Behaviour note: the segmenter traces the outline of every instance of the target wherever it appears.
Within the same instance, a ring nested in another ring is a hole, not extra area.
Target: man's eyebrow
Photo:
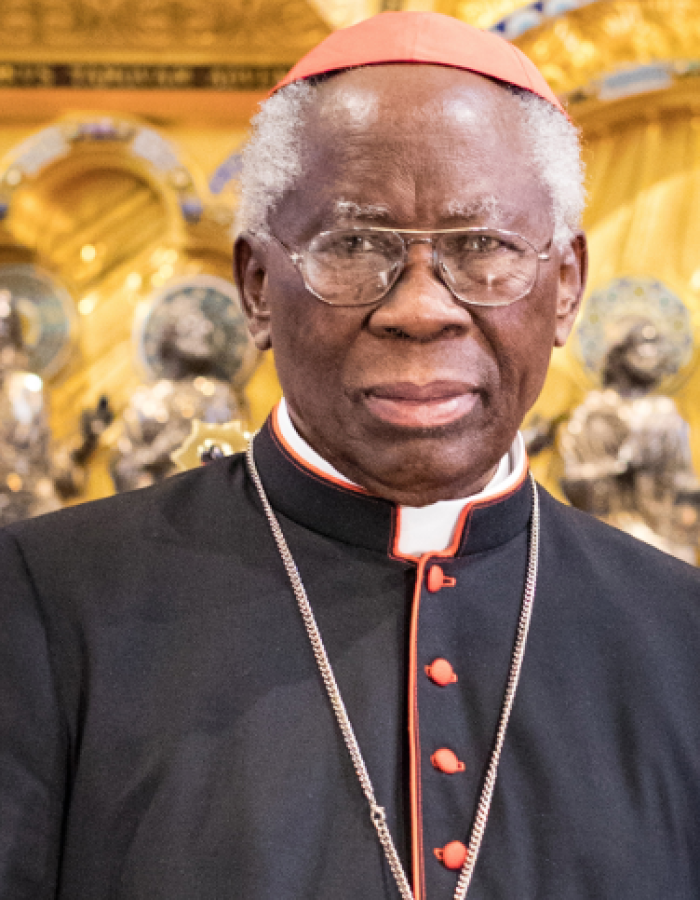
[[[373,204],[361,204],[351,201],[339,200],[334,205],[334,212],[337,217],[345,219],[357,219],[377,221],[389,221],[391,217],[391,212],[388,206]]]
[[[468,201],[452,200],[447,204],[445,218],[468,220],[486,216],[492,224],[497,224],[505,218],[505,212],[494,195],[488,195]],[[346,220],[357,220],[381,222],[389,222],[393,219],[390,207],[379,204],[360,204],[353,201],[340,200],[335,202],[334,207],[335,217]]]
[[[451,200],[447,206],[448,217],[463,219],[471,219],[484,216],[495,223],[501,221],[504,217],[504,212],[496,197],[492,195],[488,195],[474,200],[465,202],[458,200]]]

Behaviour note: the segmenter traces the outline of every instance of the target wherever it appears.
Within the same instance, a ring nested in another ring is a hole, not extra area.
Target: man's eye
[[[465,238],[462,243],[462,251],[469,253],[492,253],[497,251],[503,247],[503,242],[492,235],[482,234],[480,235],[470,235]]]
[[[339,255],[348,256],[359,256],[371,252],[375,249],[373,243],[367,236],[358,234],[346,234],[338,237],[334,248]]]

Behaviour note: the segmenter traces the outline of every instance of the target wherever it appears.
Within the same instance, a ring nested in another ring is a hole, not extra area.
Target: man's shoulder
[[[700,613],[700,569],[670,555],[586,513],[566,505],[557,500],[540,487],[542,514],[543,555],[560,570],[568,571],[572,579],[588,579],[594,584],[603,579],[610,588],[628,594],[660,596],[670,599],[674,591],[693,598]]]
[[[649,710],[656,706],[655,717],[673,729],[672,718],[678,724],[700,699],[700,679],[697,661],[700,650],[700,570],[588,515],[557,502],[542,491],[542,541],[538,574],[539,630],[534,630],[534,641],[547,661],[551,652],[559,652],[560,671],[564,674],[572,669],[582,674],[579,682],[592,692],[599,677],[598,708],[619,703]]]
[[[230,524],[246,505],[243,500],[244,458],[242,454],[176,475],[156,485],[81,504],[11,525],[0,531],[4,538],[14,538],[22,548],[63,546],[79,549],[95,543],[141,540],[151,537],[185,535],[189,531],[197,532],[207,521],[209,530],[223,527],[218,520],[224,518]]]

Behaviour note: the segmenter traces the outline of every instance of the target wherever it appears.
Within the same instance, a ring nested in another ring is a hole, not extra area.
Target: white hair
[[[316,97],[317,87],[308,81],[293,82],[261,104],[260,112],[251,121],[252,133],[242,153],[242,170],[240,178],[240,201],[236,225],[237,231],[268,233],[268,214],[302,174],[302,137],[306,113]]]
[[[561,250],[571,240],[580,227],[586,199],[585,180],[585,169],[582,158],[579,131],[567,117],[552,104],[530,91],[511,87],[510,92],[519,100],[525,137],[533,162],[551,198],[554,223],[553,244]]]
[[[286,86],[261,105],[260,112],[253,118],[251,136],[243,152],[243,165],[240,181],[240,204],[237,219],[237,230],[267,234],[269,229],[268,215],[302,174],[302,141],[306,115],[316,98],[319,82],[300,81]],[[579,228],[585,201],[584,172],[578,131],[565,115],[547,101],[529,91],[508,86],[508,90],[520,106],[521,120],[532,161],[550,195],[554,222],[554,245],[561,249],[568,243]]]

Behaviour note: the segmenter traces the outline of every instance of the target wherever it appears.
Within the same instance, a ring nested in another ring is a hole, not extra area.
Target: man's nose
[[[409,248],[405,267],[396,283],[380,305],[372,314],[369,321],[370,330],[379,335],[397,335],[422,341],[461,334],[472,325],[471,314],[467,307],[458,301],[434,270],[432,247],[428,242],[414,242]]]

